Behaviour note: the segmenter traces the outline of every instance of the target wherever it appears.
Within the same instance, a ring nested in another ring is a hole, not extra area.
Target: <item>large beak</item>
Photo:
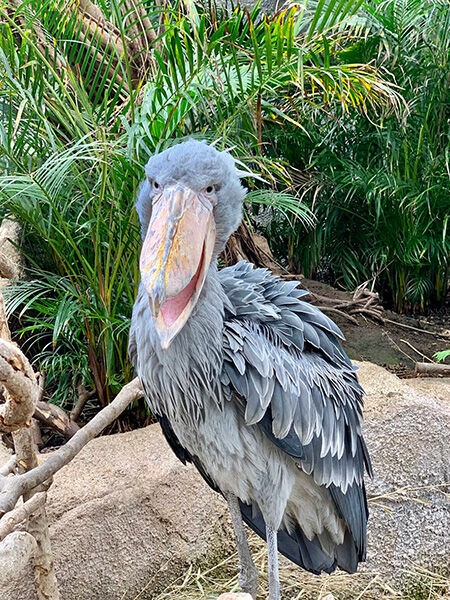
[[[167,348],[185,324],[189,317],[199,297],[212,256],[216,237],[212,203],[207,198],[187,188],[173,187],[165,190],[154,200],[151,218],[140,256],[140,268],[143,285],[147,292],[154,321],[163,348]]]

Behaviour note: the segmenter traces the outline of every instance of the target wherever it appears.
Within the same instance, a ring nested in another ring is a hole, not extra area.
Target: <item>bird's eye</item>
[[[212,193],[214,191],[214,187],[213,186],[209,186],[206,188],[206,192],[208,193]]]
[[[160,188],[160,184],[154,179],[152,177],[148,177],[148,180],[151,186],[154,190],[158,190]]]

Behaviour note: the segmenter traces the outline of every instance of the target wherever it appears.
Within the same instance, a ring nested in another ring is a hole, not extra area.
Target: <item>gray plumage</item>
[[[360,426],[363,392],[356,378],[355,370],[340,345],[341,331],[329,318],[302,298],[308,293],[298,288],[296,282],[284,281],[245,262],[220,270],[212,260],[200,296],[188,320],[167,349],[162,349],[149,307],[147,293],[141,284],[133,312],[129,349],[131,358],[143,385],[151,411],[159,418],[164,433],[180,460],[193,462],[211,486],[222,493],[237,496],[244,520],[264,538],[267,529],[278,531],[278,549],[299,565],[314,573],[330,572],[338,566],[352,573],[365,556],[367,511],[363,477],[365,468],[370,474],[370,463]],[[214,211],[217,233],[214,256],[218,255],[241,219],[243,192],[231,157],[199,142],[189,141],[152,158],[146,169],[148,178],[141,188],[137,204],[144,238],[150,221],[154,180],[159,188],[177,182],[199,191],[213,183],[217,188],[217,201]]]

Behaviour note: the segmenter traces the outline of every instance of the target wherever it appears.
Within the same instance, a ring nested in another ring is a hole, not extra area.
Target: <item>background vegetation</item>
[[[343,116],[332,107],[302,133],[297,130],[288,136],[274,132],[277,142],[273,147],[275,154],[287,154],[290,164],[309,174],[310,180],[304,187],[304,199],[315,212],[317,227],[308,231],[300,227],[293,233],[284,229],[284,223],[272,223],[269,235],[279,235],[282,249],[289,240],[289,267],[313,277],[319,273],[351,290],[366,280],[382,295],[386,303],[401,312],[406,310],[423,311],[428,307],[442,305],[448,289],[450,241],[447,231],[450,217],[449,141],[450,93],[450,13],[448,3],[434,0],[425,2],[386,0],[381,2],[364,4],[360,12],[364,38],[346,44],[339,56],[339,60],[368,63],[392,74],[406,103],[404,112],[375,117],[355,111]]]
[[[9,289],[8,307],[17,317],[57,403],[71,402],[78,382],[94,388],[102,406],[132,377],[126,350],[130,312],[137,284],[139,234],[132,202],[149,155],[184,135],[218,140],[219,147],[231,148],[249,174],[248,223],[265,230],[280,261],[310,276],[325,276],[351,289],[367,279],[399,309],[423,308],[444,301],[448,279],[448,82],[449,19],[444,2],[321,0],[287,8],[268,18],[256,9],[206,7],[175,1],[162,7],[152,2],[117,1],[13,1],[0,8],[0,217],[11,216],[22,223],[28,271],[26,280]]]

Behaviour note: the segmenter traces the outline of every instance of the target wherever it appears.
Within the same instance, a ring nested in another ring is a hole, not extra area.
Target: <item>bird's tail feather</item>
[[[317,537],[309,540],[298,526],[291,532],[281,529],[278,533],[278,549],[281,554],[305,570],[317,575],[323,572],[330,573],[339,567],[348,572],[352,573],[356,571],[358,560],[356,548],[351,535],[347,533],[342,544],[335,547],[334,555],[330,556],[323,550]],[[263,539],[266,540],[266,529],[263,517],[258,508],[240,501],[241,512],[243,519],[252,530]]]

